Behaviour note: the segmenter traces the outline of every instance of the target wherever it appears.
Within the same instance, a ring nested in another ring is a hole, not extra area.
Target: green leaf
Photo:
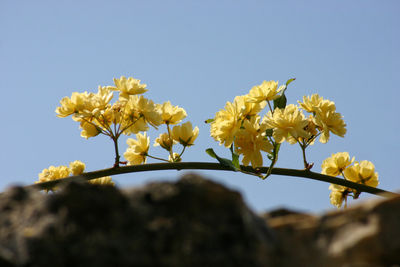
[[[286,107],[287,100],[285,95],[284,92],[281,96],[274,100],[274,109],[278,108],[283,109]]]
[[[239,170],[235,165],[232,160],[231,160],[224,158],[219,157],[213,150],[212,148],[208,148],[207,150],[206,148],[206,153],[212,157],[217,159],[219,163],[223,166],[228,168],[236,172],[237,171]]]
[[[296,78],[292,78],[288,80],[287,79],[286,86],[286,87],[292,82],[295,80],[296,80]]]
[[[232,157],[232,162],[236,169],[240,170],[239,155],[234,152],[233,149],[233,145],[231,145],[230,149]]]
[[[209,119],[205,120],[205,123],[208,123],[206,124],[214,122],[214,119]]]
[[[285,109],[287,103],[287,99],[285,95],[285,91],[286,91],[289,84],[295,80],[295,78],[290,78],[292,79],[287,80],[285,87],[281,94],[281,96],[274,100],[274,109],[277,108]]]
[[[205,150],[207,154],[211,156],[213,158],[217,158],[217,156],[213,150],[212,148],[209,148]]]

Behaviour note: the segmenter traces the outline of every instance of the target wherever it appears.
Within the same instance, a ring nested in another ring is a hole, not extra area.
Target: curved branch
[[[150,171],[167,170],[182,170],[186,169],[199,170],[209,170],[232,171],[233,170],[218,163],[204,162],[175,162],[173,163],[156,163],[119,167],[100,170],[91,172],[87,172],[77,176],[72,176],[62,179],[29,185],[25,188],[45,189],[49,189],[58,184],[74,181],[86,181],[106,176],[116,175],[129,173]],[[366,192],[372,194],[390,197],[391,196],[399,196],[399,194],[381,189],[360,184],[339,178],[309,171],[310,170],[303,170],[280,168],[273,168],[271,174],[304,178],[305,178],[341,185],[354,189],[361,192]],[[267,173],[269,168],[267,167],[263,167],[255,169],[249,166],[241,166],[242,171],[256,174]]]

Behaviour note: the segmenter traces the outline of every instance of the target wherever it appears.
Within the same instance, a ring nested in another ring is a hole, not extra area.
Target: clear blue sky
[[[400,190],[399,161],[399,100],[400,54],[399,50],[400,2],[396,1],[123,1],[14,1],[1,0],[0,5],[0,79],[1,101],[1,168],[0,191],[15,183],[29,184],[35,181],[39,172],[51,165],[66,165],[78,159],[86,163],[88,171],[109,167],[113,164],[113,145],[104,135],[88,140],[81,138],[77,123],[68,118],[57,118],[54,112],[61,98],[75,91],[97,91],[97,85],[112,85],[112,77],[131,76],[140,79],[149,86],[146,96],[159,103],[169,100],[174,104],[185,108],[192,123],[199,126],[200,132],[196,145],[184,154],[184,161],[214,161],[203,151],[211,146],[222,155],[229,155],[209,135],[209,126],[203,123],[237,95],[246,94],[251,87],[265,80],[277,80],[283,82],[292,77],[298,78],[288,90],[288,101],[293,104],[304,95],[317,93],[335,102],[348,125],[348,132],[344,139],[334,136],[327,145],[318,143],[309,149],[307,158],[315,163],[314,171],[320,171],[321,162],[332,153],[347,151],[358,160],[371,160],[379,173],[381,189]],[[272,176],[266,181],[242,174],[226,172],[198,171],[213,179],[242,192],[247,203],[257,211],[275,208],[282,206],[315,212],[330,209],[328,184],[299,178]],[[168,171],[122,175],[114,177],[119,186],[124,187],[159,180],[174,180],[184,172]],[[278,163],[279,167],[303,168],[299,147],[285,144]],[[121,151],[126,149],[124,138],[120,143]],[[154,147],[154,154],[162,155],[163,151]],[[372,197],[363,193],[362,199]]]

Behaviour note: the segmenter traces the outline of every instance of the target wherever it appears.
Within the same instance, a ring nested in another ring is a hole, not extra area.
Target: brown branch
[[[56,185],[63,183],[74,181],[85,181],[102,177],[107,176],[139,172],[165,170],[182,170],[186,169],[197,170],[209,170],[232,171],[233,170],[218,163],[200,162],[176,162],[172,163],[154,163],[148,164],[127,166],[100,170],[91,172],[87,172],[77,176],[72,176],[62,179],[46,182],[33,184],[25,187],[27,188],[44,189],[49,189]],[[381,189],[360,184],[339,178],[309,171],[310,170],[303,170],[280,168],[273,168],[271,173],[277,175],[297,177],[311,179],[345,186],[361,192],[366,192],[372,194],[386,196],[399,196],[399,194]],[[241,166],[242,171],[256,174],[268,172],[268,167],[263,167],[255,169],[249,166]]]

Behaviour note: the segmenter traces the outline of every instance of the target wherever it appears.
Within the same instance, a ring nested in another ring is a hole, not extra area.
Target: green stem
[[[171,131],[169,125],[169,123],[166,123],[167,128],[168,136],[170,140],[173,140],[171,135]],[[173,158],[173,151],[172,149],[173,145],[171,145],[169,152],[171,159]]]
[[[72,176],[67,178],[46,182],[33,184],[25,187],[27,188],[44,189],[49,189],[62,182],[89,180],[107,176],[138,172],[164,170],[181,170],[185,169],[208,170],[233,171],[231,168],[223,166],[219,163],[199,162],[175,162],[173,163],[155,163],[139,165],[125,166],[117,168],[112,168],[89,172],[76,176]],[[383,194],[383,196],[400,196],[400,194],[373,187],[368,186],[356,183],[350,181],[335,177],[309,171],[310,170],[302,170],[279,168],[273,168],[271,171],[272,174],[279,175],[311,179],[340,185],[354,189],[362,192],[366,192],[372,194]],[[249,166],[241,166],[242,171],[258,174],[256,173],[267,173],[269,168],[265,167],[258,168],[256,170]]]
[[[182,156],[185,151],[186,147],[187,146],[183,146],[183,148],[180,154],[179,153],[179,158]]]
[[[153,156],[152,156],[148,154],[146,156],[150,158],[151,158],[162,161],[166,162],[170,162],[168,160]]]

